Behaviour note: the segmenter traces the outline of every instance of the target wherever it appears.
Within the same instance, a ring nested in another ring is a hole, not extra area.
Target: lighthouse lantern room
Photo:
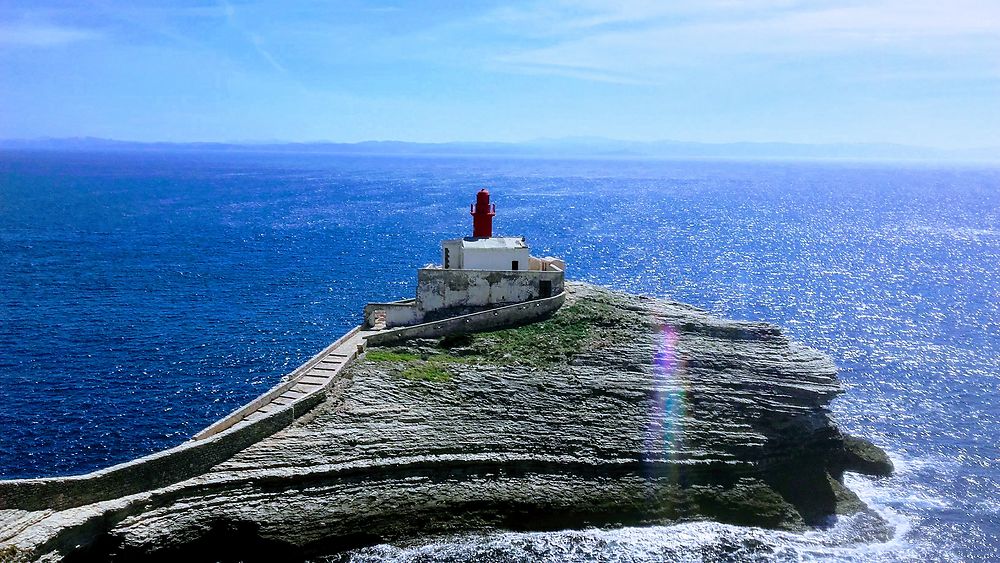
[[[477,194],[476,202],[471,206],[470,211],[473,218],[473,238],[492,238],[492,220],[495,215],[495,204],[490,204],[490,193],[485,189],[481,189]]]

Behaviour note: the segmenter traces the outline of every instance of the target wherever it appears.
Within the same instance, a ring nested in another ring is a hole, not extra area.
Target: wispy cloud
[[[220,4],[224,9],[225,16],[227,24],[244,36],[250,43],[253,47],[256,53],[274,69],[282,73],[287,73],[286,68],[281,64],[277,60],[266,47],[263,38],[258,34],[247,30],[237,19],[237,14],[234,6],[226,0],[220,0]]]
[[[20,24],[0,24],[0,45],[12,47],[54,47],[101,38],[101,34],[95,30],[47,24],[22,23]]]
[[[875,0],[864,2],[844,2],[781,0],[711,0],[668,3],[638,0],[611,2],[593,0],[580,3],[544,3],[518,9],[504,8],[490,15],[498,24],[516,27],[536,39],[533,47],[513,50],[498,56],[496,61],[520,70],[562,69],[586,78],[585,70],[597,77],[616,76],[623,81],[648,79],[649,73],[750,55],[787,59],[823,55],[878,53],[888,52],[911,57],[931,57],[968,53],[985,62],[983,72],[992,72],[1000,58],[1000,3],[990,0],[955,0],[945,3],[932,0]]]
[[[538,62],[531,62],[519,61],[517,65],[519,72],[526,74],[553,75],[579,79],[594,82],[601,82],[615,84],[626,84],[635,85],[648,84],[649,82],[633,75],[586,68],[569,66],[563,63],[549,64]]]

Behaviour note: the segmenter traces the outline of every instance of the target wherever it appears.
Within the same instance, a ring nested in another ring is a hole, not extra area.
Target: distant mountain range
[[[964,149],[954,150],[881,143],[810,144],[743,142],[737,143],[701,143],[663,140],[644,142],[585,137],[537,140],[517,143],[476,142],[419,143],[396,141],[369,141],[354,143],[314,142],[207,142],[185,143],[120,141],[89,137],[71,138],[17,139],[0,140],[0,150],[123,151],[204,151],[227,152],[276,152],[363,155],[516,156],[522,157],[661,158],[782,159],[906,160],[1000,161],[1000,148]]]

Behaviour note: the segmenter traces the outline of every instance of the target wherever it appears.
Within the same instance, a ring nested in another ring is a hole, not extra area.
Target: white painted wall
[[[441,267],[451,269],[462,269],[463,265],[462,256],[463,256],[462,247],[462,241],[460,240],[450,240],[442,241],[442,248]]]
[[[463,253],[462,268],[469,270],[482,270],[503,271],[512,269],[512,261],[518,261],[520,270],[528,270],[530,265],[530,250],[526,248],[465,248]]]

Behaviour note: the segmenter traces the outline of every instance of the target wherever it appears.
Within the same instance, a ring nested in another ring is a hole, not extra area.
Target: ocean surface
[[[686,301],[727,317],[767,321],[834,357],[849,390],[833,404],[835,421],[848,432],[868,437],[891,453],[898,474],[881,480],[849,475],[848,482],[889,524],[888,528],[864,517],[841,518],[831,529],[795,534],[701,522],[660,527],[450,537],[410,546],[380,546],[350,553],[352,560],[617,561],[1000,561],[1000,168],[898,164],[365,157],[281,154],[0,152],[0,475],[5,478],[77,474],[177,445],[209,423],[249,400],[359,321],[364,302],[413,296],[416,268],[438,260],[438,242],[470,231],[468,208],[477,189],[488,186],[497,205],[496,232],[526,236],[535,254],[565,257],[570,277],[620,289]]]

